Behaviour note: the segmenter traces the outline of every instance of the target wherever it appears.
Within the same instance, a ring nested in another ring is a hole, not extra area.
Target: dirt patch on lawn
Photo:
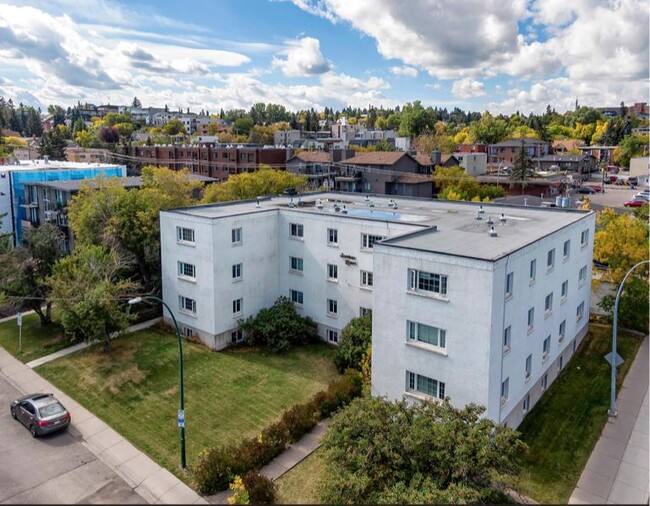
[[[139,369],[135,365],[117,374],[110,376],[107,381],[107,387],[111,393],[115,394],[119,393],[122,387],[127,383],[138,384],[144,380],[147,375]]]

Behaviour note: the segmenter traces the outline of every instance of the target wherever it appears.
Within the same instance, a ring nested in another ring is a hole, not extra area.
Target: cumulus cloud
[[[451,93],[456,97],[463,99],[478,97],[486,95],[484,83],[469,78],[465,78],[454,82],[451,89]]]
[[[290,42],[290,47],[280,52],[285,58],[273,58],[273,66],[280,68],[285,75],[292,77],[301,77],[322,74],[331,70],[331,64],[322,54],[320,48],[320,41],[312,37],[304,37],[298,40]]]
[[[390,70],[391,74],[399,76],[416,77],[418,76],[418,71],[416,68],[409,66],[391,66],[389,70]]]

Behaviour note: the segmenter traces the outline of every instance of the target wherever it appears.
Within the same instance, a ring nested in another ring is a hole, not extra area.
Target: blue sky
[[[548,104],[560,112],[573,108],[576,98],[582,105],[609,106],[648,100],[648,0],[250,0],[130,0],[0,0],[0,96],[41,106],[53,103],[68,105],[81,102],[129,104],[135,95],[147,106],[189,107],[194,111],[250,107],[255,102],[277,102],[291,109],[356,106],[393,106],[420,99],[425,105],[496,113],[543,112]]]

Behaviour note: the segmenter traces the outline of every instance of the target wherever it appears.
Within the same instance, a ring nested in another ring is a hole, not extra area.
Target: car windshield
[[[59,402],[55,402],[39,407],[39,411],[42,418],[46,418],[52,416],[62,413],[66,410],[64,408]]]

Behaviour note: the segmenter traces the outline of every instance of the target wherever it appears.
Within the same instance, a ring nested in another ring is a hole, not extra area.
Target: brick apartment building
[[[191,172],[223,181],[230,175],[256,171],[262,163],[278,169],[286,169],[287,150],[283,148],[248,146],[238,146],[207,144],[202,144],[197,146],[175,145],[140,146],[131,148],[129,154],[136,159],[133,163],[138,172],[143,166],[150,165],[163,166],[172,169],[188,168]]]

